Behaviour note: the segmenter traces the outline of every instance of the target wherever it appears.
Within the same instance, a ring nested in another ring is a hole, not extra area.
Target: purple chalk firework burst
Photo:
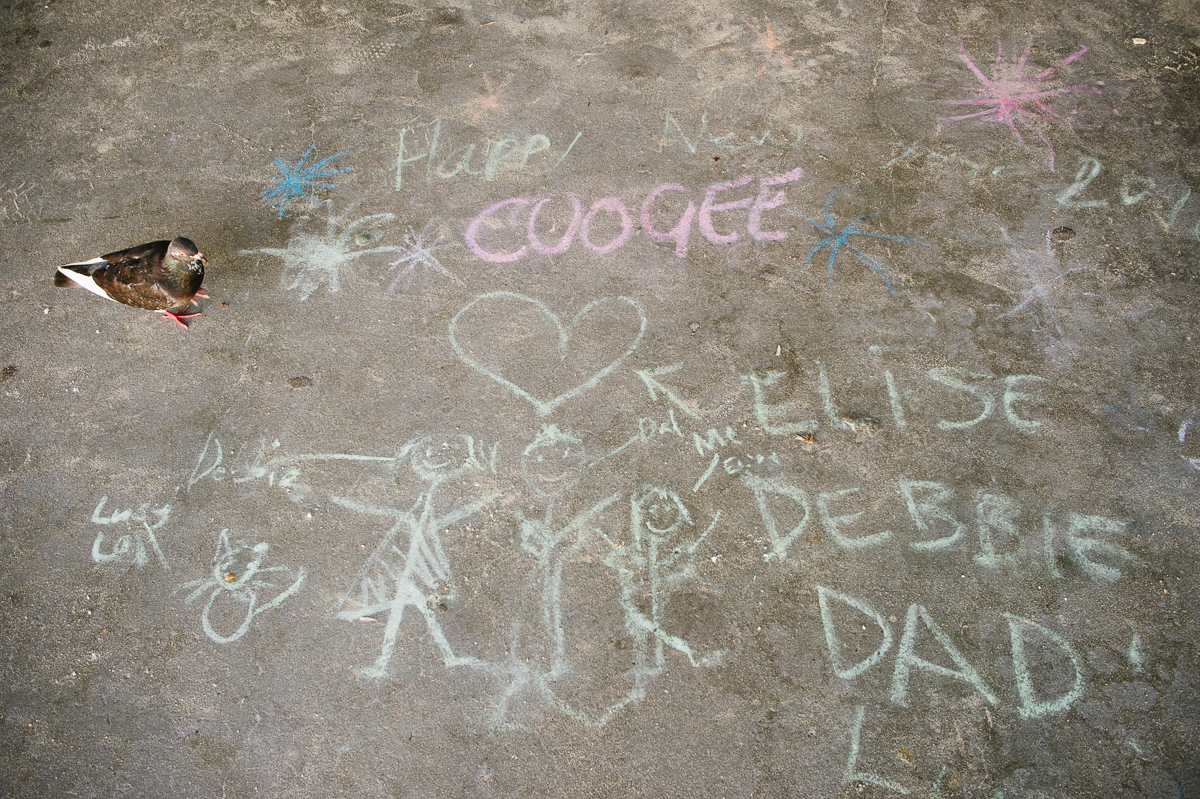
[[[1026,74],[1027,65],[1032,49],[1030,42],[1020,54],[1014,50],[1010,61],[1005,61],[1002,43],[998,43],[997,54],[990,78],[970,59],[964,44],[959,44],[959,55],[981,84],[975,87],[929,84],[937,87],[970,92],[972,97],[941,101],[950,105],[976,107],[980,110],[943,118],[949,121],[974,120],[1006,124],[1020,144],[1028,147],[1019,127],[1033,131],[1047,148],[1049,170],[1055,171],[1055,151],[1043,128],[1056,119],[1064,118],[1047,104],[1051,98],[1085,88],[1087,83],[1055,87],[1051,81],[1060,70],[1085,54],[1089,48],[1085,46],[1035,75]]]

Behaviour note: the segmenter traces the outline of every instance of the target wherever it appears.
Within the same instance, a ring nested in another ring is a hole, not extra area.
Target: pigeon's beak
[[[193,260],[198,262],[202,265],[207,266],[207,262],[205,258],[202,253],[198,253],[194,256]]]

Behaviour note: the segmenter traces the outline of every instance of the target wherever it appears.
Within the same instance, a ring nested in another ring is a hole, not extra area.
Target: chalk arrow
[[[681,362],[674,365],[644,369],[634,369],[635,372],[645,385],[652,401],[657,401],[657,395],[661,392],[663,396],[691,418],[698,420],[702,419],[702,415],[690,405],[679,398],[655,378],[659,376],[676,372],[685,365]]]

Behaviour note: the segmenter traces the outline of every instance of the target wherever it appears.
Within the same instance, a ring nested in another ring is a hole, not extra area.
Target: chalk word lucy
[[[615,196],[598,199],[584,211],[583,202],[577,193],[567,193],[542,197],[512,197],[490,205],[477,215],[467,229],[465,236],[468,248],[479,258],[492,263],[506,263],[519,260],[531,251],[544,255],[554,255],[566,252],[578,237],[589,251],[605,256],[629,242],[636,230],[634,221],[624,202]],[[758,192],[740,199],[717,202],[718,194],[747,186],[757,178],[748,173],[734,180],[710,185],[706,188],[699,208],[690,200],[673,227],[662,231],[653,224],[655,205],[664,194],[675,192],[687,194],[689,190],[677,183],[662,184],[649,191],[641,206],[640,221],[642,230],[658,242],[674,242],[677,256],[686,258],[694,219],[705,238],[714,245],[735,243],[743,237],[738,231],[719,232],[713,217],[716,213],[747,209],[746,233],[757,242],[778,241],[788,237],[788,231],[763,229],[763,214],[787,203],[786,193],[776,187],[802,179],[804,171],[799,167],[782,174],[758,177]],[[542,241],[538,221],[546,206],[558,197],[564,197],[571,206],[571,220],[557,242]],[[519,231],[523,225],[525,243],[513,250],[490,249],[480,239],[486,229],[515,228]],[[612,215],[619,225],[619,233],[606,241],[597,241],[593,229],[601,215]],[[507,220],[501,220],[500,213],[508,208]]]

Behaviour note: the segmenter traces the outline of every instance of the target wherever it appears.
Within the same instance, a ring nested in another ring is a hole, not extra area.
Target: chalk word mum
[[[540,197],[512,197],[490,205],[478,214],[468,227],[465,236],[468,248],[479,258],[492,263],[515,262],[533,251],[544,256],[565,253],[578,237],[588,250],[600,256],[612,253],[630,241],[638,228],[623,200],[614,196],[598,199],[585,210],[581,197],[573,192]],[[658,242],[674,242],[676,254],[681,258],[687,255],[694,220],[705,239],[715,245],[732,244],[742,239],[742,234],[736,229],[723,233],[717,230],[714,214],[746,209],[748,213],[745,223],[746,234],[757,242],[784,240],[790,234],[785,230],[764,229],[763,214],[787,203],[786,191],[775,188],[801,179],[805,173],[798,167],[780,175],[757,176],[746,174],[734,180],[710,185],[705,190],[699,208],[690,200],[670,230],[656,226],[656,206],[667,193],[688,194],[688,189],[677,183],[661,184],[650,191],[643,200],[640,211],[641,230]],[[543,241],[545,224],[539,226],[539,218],[551,211],[545,207],[553,201],[559,206],[564,200],[571,205],[571,217],[557,241]],[[757,179],[757,193],[734,200],[717,201],[720,194],[747,186]],[[513,236],[499,232],[506,228],[517,231],[517,241],[523,236],[525,242],[513,250]],[[606,231],[619,226],[619,232],[598,234],[596,228],[602,225]],[[510,240],[506,250],[502,239]]]

